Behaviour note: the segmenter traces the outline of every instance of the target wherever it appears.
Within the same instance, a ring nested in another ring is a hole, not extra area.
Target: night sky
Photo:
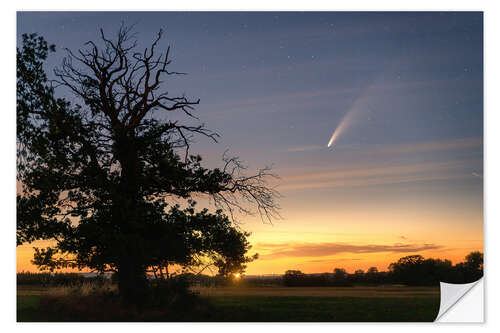
[[[134,26],[140,49],[149,46],[159,28],[166,30],[161,46],[171,45],[172,71],[188,72],[187,76],[169,77],[164,88],[174,94],[185,94],[201,101],[195,113],[207,126],[223,135],[218,145],[200,138],[194,149],[211,166],[220,165],[224,149],[239,156],[253,169],[270,164],[278,175],[283,219],[265,225],[258,216],[241,218],[242,228],[253,232],[251,241],[261,258],[248,266],[248,274],[282,273],[287,269],[300,269],[305,272],[321,272],[344,266],[348,271],[374,266],[384,271],[390,262],[406,255],[415,254],[461,261],[468,252],[483,248],[483,13],[311,12],[19,12],[17,18],[17,34],[36,32],[57,46],[57,53],[46,63],[49,71],[61,63],[65,47],[76,50],[89,40],[97,40],[99,27],[112,37],[122,22]],[[28,269],[29,246],[18,249],[18,269]],[[331,149],[326,145],[342,119],[349,119]]]

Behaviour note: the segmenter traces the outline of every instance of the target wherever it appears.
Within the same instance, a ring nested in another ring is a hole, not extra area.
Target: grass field
[[[432,297],[439,297],[439,287],[418,287],[396,286],[367,286],[345,287],[284,287],[278,286],[256,287],[243,287],[236,286],[232,287],[215,287],[211,288],[203,287],[193,287],[193,290],[203,296],[297,296],[320,297],[343,297],[384,298]]]
[[[431,287],[380,286],[372,287],[279,287],[238,287],[194,288],[198,293],[214,307],[210,317],[198,318],[180,318],[181,321],[223,321],[256,322],[261,321],[270,322],[275,321],[282,322],[286,321],[297,322],[345,322],[354,321],[369,322],[392,321],[434,321],[439,309],[439,288]],[[59,321],[64,319],[46,315],[39,305],[41,297],[48,291],[39,287],[18,288],[17,305],[17,320],[21,322],[26,321]]]

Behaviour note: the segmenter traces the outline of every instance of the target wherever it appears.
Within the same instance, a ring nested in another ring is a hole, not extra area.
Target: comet
[[[340,135],[348,128],[349,128],[353,120],[360,109],[360,105],[362,101],[362,99],[360,98],[356,100],[351,108],[345,115],[342,119],[338,126],[334,130],[330,139],[327,146],[329,148],[333,145]]]
[[[337,127],[332,134],[332,135],[328,143],[327,147],[330,148],[339,136],[345,129],[349,124],[352,117],[352,110],[350,110],[343,118],[339,125]]]
[[[352,124],[357,122],[363,119],[363,114],[370,110],[371,110],[371,106],[376,99],[378,95],[378,89],[377,84],[383,80],[383,74],[381,74],[371,82],[358,96],[353,102],[351,106],[338,125],[333,132],[329,141],[326,148],[332,147],[340,136],[345,133],[347,129],[351,127]]]
[[[338,125],[334,130],[328,143],[327,148],[332,147],[340,136],[353,124],[363,119],[363,114],[372,109],[372,105],[380,98],[380,88],[383,88],[384,84],[391,84],[390,76],[386,76],[386,74],[390,74],[396,68],[401,67],[401,61],[397,60],[391,66],[384,71],[379,73],[360,93],[354,101]]]
[[[333,132],[331,137],[327,145],[327,149],[328,148],[332,147],[338,138],[354,123],[362,119],[363,114],[370,110],[370,104],[372,104],[374,99],[377,95],[376,90],[376,86],[374,83],[380,80],[375,80],[373,84],[368,85],[358,96],[353,102],[351,106],[338,125]]]

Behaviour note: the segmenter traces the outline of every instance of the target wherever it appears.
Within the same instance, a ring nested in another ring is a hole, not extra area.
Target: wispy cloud
[[[451,150],[468,148],[473,147],[477,147],[483,144],[483,140],[480,138],[460,138],[460,139],[437,141],[431,142],[426,142],[410,144],[403,144],[389,145],[381,147],[375,150],[375,152],[380,153],[399,153],[418,152],[422,152],[444,150]]]
[[[350,262],[351,261],[356,261],[363,260],[360,258],[336,258],[334,259],[319,259],[307,260],[306,262],[318,263],[337,262],[342,262],[346,261]]]
[[[324,148],[325,148],[325,146],[313,145],[309,146],[302,146],[292,147],[285,150],[287,152],[298,152],[311,151],[318,150]]]
[[[352,145],[339,145],[336,152],[346,150],[356,149],[356,154],[357,153],[397,154],[402,153],[407,153],[424,152],[446,150],[456,150],[482,146],[483,142],[482,138],[459,138],[459,139],[422,142],[418,143],[402,144],[374,145],[358,149]],[[325,145],[311,145],[291,147],[282,151],[286,152],[294,152],[313,151],[323,149],[326,147],[326,143]]]
[[[345,98],[348,104],[353,102],[351,98],[357,98],[369,88],[370,93],[365,96],[365,100],[383,99],[385,95],[412,89],[438,89],[449,86],[451,79],[441,79],[437,80],[416,80],[379,82],[373,83],[371,81],[353,82],[348,85],[332,85],[324,87],[298,91],[282,91],[264,95],[255,95],[243,98],[227,99],[209,102],[205,102],[204,107],[211,116],[227,116],[229,112],[233,116],[235,112],[240,113],[250,112],[254,113],[281,112],[290,112],[294,111],[303,112],[322,105],[331,105],[332,100],[339,100]],[[318,73],[323,70],[332,66],[332,62],[325,62],[322,67],[316,64]],[[277,67],[269,67],[269,74],[277,71]],[[295,64],[293,69],[300,71],[300,65]],[[227,77],[222,77],[219,79],[227,79]],[[241,72],[237,73],[241,76]]]
[[[420,163],[399,165],[395,166],[375,167],[369,168],[347,169],[335,171],[331,171],[311,173],[298,174],[286,176],[283,176],[284,179],[292,181],[328,180],[329,179],[341,179],[357,177],[367,177],[400,174],[408,174],[417,172],[421,172],[439,170],[447,170],[454,168],[463,167],[463,161],[448,161],[446,162],[438,162]]]
[[[279,186],[279,190],[289,190],[354,186],[359,186],[402,183],[437,180],[441,180],[460,179],[473,176],[463,170],[467,165],[468,161],[448,161],[446,162],[434,162],[378,167],[341,170],[287,175],[281,175],[282,182]]]
[[[403,176],[405,175],[387,176],[384,178],[379,177],[371,179],[350,179],[334,181],[310,183],[292,184],[281,185],[277,188],[281,191],[291,190],[308,189],[331,188],[361,186],[368,186],[388,184],[394,184],[418,182],[424,181],[445,180],[462,179],[468,176],[464,175],[447,175],[443,174],[441,175],[411,175]]]
[[[298,243],[286,244],[264,243],[257,243],[255,248],[260,251],[265,251],[266,253],[261,255],[261,259],[273,259],[285,257],[323,257],[343,253],[353,253],[357,254],[390,252],[391,253],[413,253],[422,251],[439,249],[443,247],[435,244],[405,244],[379,245],[375,244],[359,245],[344,243]]]

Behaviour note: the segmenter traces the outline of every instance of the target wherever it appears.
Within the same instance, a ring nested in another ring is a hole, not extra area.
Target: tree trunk
[[[118,270],[118,283],[119,293],[124,303],[128,305],[143,306],[148,298],[149,287],[145,270],[142,265],[131,258],[124,258],[124,259]]]
[[[139,191],[140,164],[138,162],[138,154],[134,146],[134,138],[125,134],[120,136],[116,143],[118,159],[121,165],[121,172],[120,193],[117,194],[117,199],[115,203],[115,213],[113,218],[122,231],[122,236],[119,253],[118,282],[119,292],[124,302],[129,305],[133,305],[142,306],[147,301],[149,288],[143,254],[143,250],[144,242],[141,231],[143,227],[139,211],[141,197]]]

